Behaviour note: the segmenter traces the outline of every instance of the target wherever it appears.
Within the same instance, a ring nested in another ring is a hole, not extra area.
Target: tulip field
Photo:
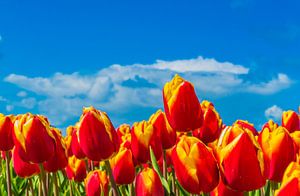
[[[247,195],[300,195],[300,139],[299,112],[290,110],[282,112],[282,123],[278,124],[271,120],[267,121],[259,131],[249,121],[237,119],[232,125],[226,125],[212,103],[197,97],[192,83],[176,74],[171,81],[167,82],[162,90],[163,106],[164,110],[159,110],[147,119],[130,125],[124,123],[115,129],[108,115],[99,108],[85,107],[77,123],[68,127],[64,137],[60,130],[51,125],[46,116],[32,114],[6,115],[0,114],[0,148],[1,152],[0,179],[0,195],[41,195],[45,196],[52,195],[86,195],[90,196],[103,195],[128,195],[145,196],[152,195],[156,196],[165,195],[207,195],[224,196]]]

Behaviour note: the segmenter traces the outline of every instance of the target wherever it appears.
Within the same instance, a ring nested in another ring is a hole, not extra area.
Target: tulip
[[[86,176],[86,165],[84,160],[82,160],[78,159],[74,156],[68,158],[68,164],[66,168],[66,172],[68,179],[73,180],[77,182],[80,182],[84,180]]]
[[[70,126],[70,129],[72,129],[71,144],[72,154],[76,156],[78,159],[82,159],[86,158],[86,156],[81,147],[79,143],[78,133],[78,129],[75,127]]]
[[[133,161],[132,153],[130,149],[123,147],[122,146],[119,150],[119,151],[110,161],[111,166],[113,175],[115,180],[117,184],[121,185],[128,184],[132,183],[135,177],[135,169]]]
[[[241,129],[238,125],[236,129],[229,127],[225,129],[223,135],[218,143],[218,148],[216,149],[216,153],[222,178],[225,185],[230,187],[232,189],[239,191],[249,191],[257,189],[261,187],[265,184],[264,172],[264,168],[263,153],[252,132],[245,130]]]
[[[164,107],[166,114],[166,116],[172,128],[177,131],[182,132],[188,132],[194,130],[202,126],[203,117],[201,107],[193,86],[191,83],[185,80],[178,75],[175,76],[171,81],[166,83],[163,90],[163,95]]]
[[[193,194],[199,194],[203,192],[207,193],[211,191],[218,185],[219,179],[219,172],[216,161],[210,149],[205,146],[198,138],[186,136],[182,136],[177,143],[172,152],[172,161],[174,165],[174,168],[177,179],[184,189]]]
[[[300,195],[300,167],[299,163],[293,162],[292,161],[286,169],[284,173],[282,181],[281,186],[277,191],[276,189],[275,195],[277,196],[296,195]]]
[[[119,126],[116,130],[118,138],[119,144],[121,144],[125,142],[128,142],[129,146],[131,143],[131,130],[130,125],[126,124],[123,124]]]
[[[243,129],[248,130],[252,132],[255,137],[256,135],[257,137],[258,133],[253,124],[252,124],[247,121],[242,120],[238,120],[234,123],[240,125]]]
[[[244,196],[244,193],[242,192],[237,191],[233,190],[225,185],[221,179],[220,180],[219,184],[210,194],[210,196]]]
[[[66,131],[67,133],[66,137],[63,138],[64,141],[66,146],[67,151],[67,155],[68,157],[73,155],[72,148],[72,144],[71,146],[72,140],[73,127],[72,126],[68,126],[70,127],[67,127]]]
[[[22,178],[28,178],[34,175],[36,175],[40,173],[40,170],[38,164],[33,163],[33,164],[23,161],[17,152],[15,148],[14,148],[12,152],[12,161],[14,170],[17,175]]]
[[[87,176],[85,180],[85,185],[86,195],[89,196],[97,196],[102,195],[107,196],[109,191],[108,187],[109,183],[108,178],[105,171],[95,170],[96,171],[91,171]]]
[[[290,110],[288,111],[284,111],[282,115],[282,126],[284,127],[291,133],[297,130],[300,130],[299,119],[300,121],[298,114],[295,112]]]
[[[4,115],[0,113],[0,151],[8,151],[12,149],[14,147],[13,136],[13,116],[4,116]]]
[[[16,151],[24,161],[34,163],[42,163],[50,159],[54,155],[55,147],[55,138],[50,130],[50,126],[43,116],[38,115],[34,115],[27,113],[17,118],[14,124],[14,142],[16,146]]]
[[[81,148],[88,158],[94,161],[99,161],[106,160],[113,156],[118,150],[119,145],[118,144],[118,140],[116,132],[113,125],[105,112],[99,111],[92,107],[88,107],[83,109],[83,113],[81,117],[78,125],[79,135],[79,141]]]
[[[133,125],[131,133],[131,146],[133,155],[137,161],[141,163],[145,163],[150,160],[150,150],[149,152],[150,147],[152,148],[155,156],[157,160],[159,159],[162,154],[162,148],[160,138],[156,130],[150,122],[144,121],[140,122],[137,122]]]
[[[193,136],[197,137],[198,138],[205,143],[209,143],[212,142],[218,138],[220,134],[222,127],[222,120],[219,115],[215,109],[213,104],[212,103],[205,100],[206,101],[202,101],[201,106],[204,114],[203,115],[203,123],[201,127],[193,131]]]
[[[295,131],[289,135],[292,137],[292,138],[294,142],[298,149],[298,153],[300,150],[300,130],[296,131]]]
[[[271,132],[278,128],[278,124],[273,121],[274,120],[270,120],[266,123],[265,123],[262,129],[262,130],[266,129],[270,130],[268,131]]]
[[[136,178],[135,187],[136,196],[153,196],[151,195],[159,196],[163,196],[164,194],[164,190],[160,179],[156,171],[150,168],[144,168],[137,176]]]
[[[278,182],[280,182],[282,178],[284,172],[289,163],[296,160],[296,151],[297,149],[295,144],[289,133],[285,128],[281,126],[274,130],[270,132],[268,128],[263,129],[260,133],[258,138],[258,142],[260,143],[264,156],[265,168],[266,166],[265,172],[265,176],[269,179]]]
[[[56,140],[56,146],[54,154],[49,160],[43,163],[43,165],[46,171],[51,172],[56,172],[56,171],[64,169],[67,166],[68,162],[66,147],[66,146],[63,139],[62,138],[61,133],[58,129],[54,128],[51,129],[51,130]]]
[[[160,110],[159,109],[156,113],[151,116],[149,120],[157,131],[160,137],[163,149],[168,149],[174,146],[176,142],[176,133],[174,129],[170,126],[166,118],[165,113]]]

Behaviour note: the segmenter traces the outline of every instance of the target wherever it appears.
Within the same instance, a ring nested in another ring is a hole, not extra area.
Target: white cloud
[[[276,105],[274,105],[270,107],[265,110],[265,117],[268,119],[272,119],[278,121],[281,119],[283,110],[279,107]]]
[[[77,72],[70,74],[57,73],[49,77],[29,77],[22,75],[10,74],[3,80],[17,85],[27,91],[30,91],[43,97],[38,100],[28,99],[22,99],[18,104],[24,107],[30,108],[37,107],[38,111],[48,116],[51,122],[58,126],[64,126],[64,123],[70,119],[79,118],[83,106],[93,105],[97,108],[101,109],[110,113],[118,118],[119,114],[129,113],[132,108],[158,108],[163,106],[161,92],[164,84],[172,78],[178,72],[186,79],[193,82],[198,95],[216,95],[221,96],[238,92],[248,92],[265,95],[275,93],[290,86],[292,82],[287,75],[281,73],[275,78],[263,83],[254,83],[241,77],[249,74],[249,69],[241,65],[237,65],[227,62],[219,62],[214,59],[208,59],[201,57],[193,59],[166,61],[158,60],[153,64],[143,64],[121,65],[115,64],[108,67],[104,68],[93,74],[81,74]],[[118,122],[118,119],[113,119]]]
[[[11,112],[14,108],[14,106],[12,105],[6,105],[6,110],[7,112]]]
[[[0,96],[0,102],[8,102],[8,100],[2,96]]]
[[[26,97],[27,96],[27,92],[25,91],[19,91],[17,94],[18,97]]]

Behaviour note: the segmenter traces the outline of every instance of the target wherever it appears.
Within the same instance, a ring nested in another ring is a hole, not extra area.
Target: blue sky
[[[39,1],[5,0],[0,2],[0,111],[5,114],[30,112],[46,114],[53,125],[63,128],[75,123],[79,118],[83,106],[93,105],[100,110],[107,111],[115,126],[125,122],[130,123],[147,118],[159,108],[163,108],[161,92],[164,83],[177,73],[194,83],[199,99],[207,99],[213,102],[226,124],[230,124],[237,119],[246,119],[255,124],[258,129],[268,118],[279,119],[282,110],[298,109],[300,97],[299,75],[300,71],[300,24],[299,1],[255,1],[248,0],[216,1],[79,1]]]

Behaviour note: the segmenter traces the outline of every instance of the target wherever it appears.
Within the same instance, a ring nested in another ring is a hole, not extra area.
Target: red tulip
[[[163,196],[164,194],[164,190],[160,179],[156,171],[150,168],[144,168],[137,176],[136,178],[135,187],[136,196],[153,196],[151,195],[159,196]]]
[[[66,172],[68,179],[73,180],[79,182],[83,181],[85,179],[86,175],[86,165],[84,160],[82,160],[78,159],[74,156],[68,158],[68,164],[66,168]]]
[[[37,115],[33,115],[28,113],[18,117],[17,118],[14,123],[14,142],[16,146],[16,151],[24,161],[34,163],[42,163],[50,159],[54,155],[55,147],[55,138],[50,130],[50,126],[43,116]]]
[[[209,143],[212,142],[218,138],[220,134],[222,127],[222,120],[219,115],[215,109],[213,104],[212,103],[205,100],[206,101],[202,101],[201,106],[204,113],[204,117],[202,126],[199,128],[193,131],[193,136],[197,137],[198,138],[205,143]]]
[[[244,196],[244,193],[242,192],[237,191],[233,190],[225,185],[221,179],[220,180],[219,184],[210,194],[210,196]]]
[[[184,132],[188,132],[194,130],[202,126],[203,117],[201,107],[193,86],[191,83],[185,80],[178,75],[175,76],[171,81],[166,83],[163,90],[163,95],[164,107],[166,114],[166,116],[172,128],[177,131]]]
[[[127,142],[131,143],[131,130],[130,125],[126,124],[123,124],[119,126],[116,130],[119,142],[121,144],[126,141],[129,141]]]
[[[62,138],[61,133],[58,129],[54,128],[51,129],[51,130],[56,140],[56,146],[54,154],[49,160],[43,163],[43,165],[46,171],[51,172],[56,172],[56,171],[64,169],[67,166],[68,162],[66,147],[63,139]]]
[[[100,161],[108,159],[114,155],[118,150],[119,146],[118,141],[117,134],[110,120],[105,112],[99,111],[92,107],[88,107],[83,109],[83,113],[81,117],[78,125],[79,135],[79,141],[81,148],[88,158],[94,161]]]
[[[13,124],[12,120],[13,116],[4,116],[4,115],[0,113],[0,151],[7,151],[11,150],[14,146],[13,137]]]
[[[28,178],[34,175],[35,175],[39,174],[40,170],[38,164],[33,164],[26,162],[23,161],[20,157],[18,153],[16,153],[16,149],[14,147],[13,151],[12,156],[13,167],[15,172],[19,177],[24,178]]]
[[[150,147],[152,148],[156,158],[158,160],[162,154],[162,148],[160,139],[158,134],[156,130],[152,124],[149,122],[143,121],[141,122],[137,122],[133,125],[131,133],[131,146],[133,155],[137,161],[141,163],[145,163],[150,160]]]
[[[102,195],[107,196],[109,191],[108,187],[109,183],[109,181],[105,171],[95,170],[96,171],[91,171],[87,176],[85,180],[85,185],[86,195],[89,196],[97,196]]]
[[[234,123],[240,125],[244,130],[248,130],[252,132],[255,137],[256,135],[257,137],[258,133],[253,124],[252,124],[247,121],[242,120],[238,120]]]
[[[282,126],[284,127],[291,133],[297,130],[300,130],[300,126],[299,122],[300,120],[298,114],[295,112],[290,110],[288,111],[283,112],[282,117]]]
[[[135,177],[135,168],[134,166],[132,153],[130,149],[123,147],[122,146],[119,150],[119,151],[110,161],[111,166],[114,178],[117,184],[123,185],[132,183]]]
[[[160,137],[163,149],[168,149],[174,146],[176,142],[176,133],[174,129],[170,126],[166,118],[165,113],[160,110],[159,109],[156,113],[151,116],[149,120],[153,125],[157,131]]]
[[[266,165],[265,176],[269,179],[278,182],[280,182],[282,178],[284,172],[289,163],[296,160],[296,146],[288,132],[285,128],[281,126],[274,130],[270,132],[268,128],[263,129],[260,133],[258,140],[260,144],[263,151],[264,157],[265,167]]]
[[[71,144],[72,154],[76,156],[79,159],[85,159],[86,157],[86,156],[81,147],[79,143],[78,133],[78,129],[75,127],[70,126],[70,129],[73,129],[72,134]]]

